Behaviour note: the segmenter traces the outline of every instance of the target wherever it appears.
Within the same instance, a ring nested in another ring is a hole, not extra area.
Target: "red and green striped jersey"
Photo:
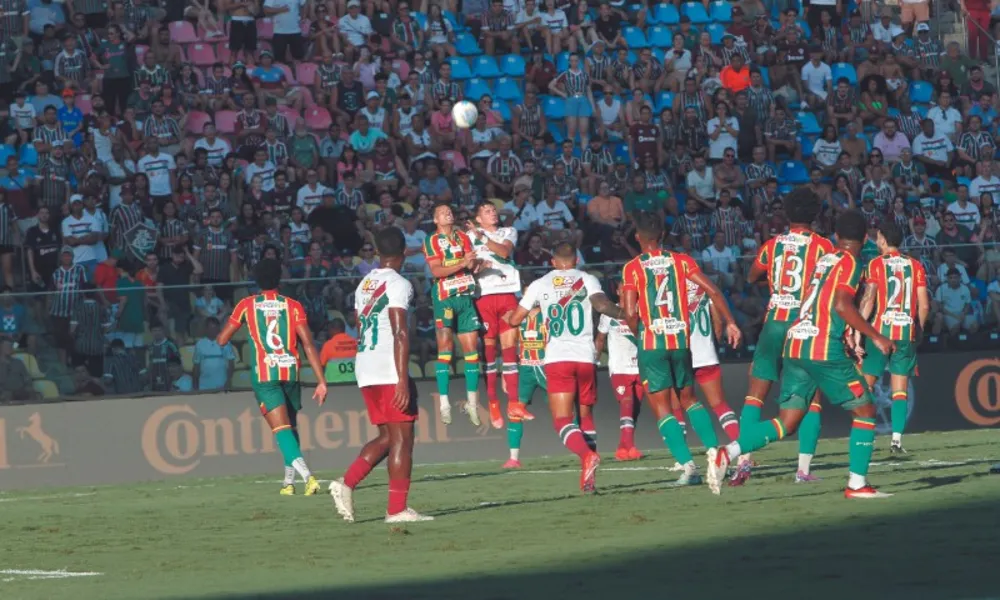
[[[426,238],[424,244],[424,252],[427,262],[438,261],[445,267],[450,267],[459,263],[468,255],[474,254],[472,243],[467,234],[454,229],[451,234],[433,233]],[[473,275],[465,269],[450,276],[435,281],[432,289],[433,299],[440,300],[462,295],[473,295],[476,290],[476,284]]]
[[[788,322],[797,320],[804,296],[806,280],[814,270],[819,259],[823,256],[834,251],[832,243],[821,236],[808,230],[796,228],[785,234],[774,237],[767,241],[757,254],[756,265],[767,272],[771,294],[766,319],[770,321]]]
[[[875,309],[873,315],[873,326],[883,335],[894,341],[912,341],[916,339],[916,331],[914,318],[918,305],[918,290],[927,287],[926,271],[918,260],[902,255],[896,250],[870,260],[866,270],[865,280],[875,285]]]
[[[292,382],[299,380],[299,366],[296,327],[307,320],[305,310],[299,302],[281,295],[274,291],[266,291],[259,294],[243,298],[236,306],[228,321],[236,326],[246,323],[252,351],[252,375],[259,384],[273,381]]]
[[[784,351],[784,357],[822,361],[841,359],[847,357],[844,342],[847,324],[834,309],[836,292],[842,289],[855,296],[861,280],[862,270],[859,260],[847,251],[836,250],[819,258],[808,286],[805,299],[802,303],[798,320],[789,329]]]
[[[539,311],[531,311],[520,326],[521,351],[519,364],[523,366],[543,366],[545,357],[545,347],[548,337],[548,333],[545,323],[544,315]]]
[[[689,347],[688,330],[689,317],[687,289],[689,276],[701,271],[694,259],[687,255],[660,249],[634,258],[623,267],[623,291],[633,291],[637,293],[639,347],[646,350],[657,349],[685,349]]]

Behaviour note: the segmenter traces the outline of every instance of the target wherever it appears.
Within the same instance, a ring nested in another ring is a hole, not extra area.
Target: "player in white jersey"
[[[402,232],[396,228],[388,228],[376,233],[375,244],[379,254],[381,267],[373,270],[360,282],[355,293],[355,305],[358,315],[358,343],[355,372],[371,423],[378,428],[379,435],[363,447],[359,455],[341,478],[331,482],[329,489],[338,513],[348,522],[354,522],[353,490],[379,463],[388,458],[389,498],[385,521],[391,523],[425,521],[434,519],[418,513],[407,505],[412,467],[412,454],[414,442],[414,423],[417,418],[417,392],[408,372],[409,354],[408,315],[413,295],[412,285],[398,273],[403,264],[406,245]]]
[[[482,326],[486,369],[487,391],[491,425],[497,429],[503,428],[504,424],[497,392],[497,338],[500,342],[503,365],[503,378],[508,398],[508,418],[530,421],[534,418],[517,398],[518,383],[517,344],[518,330],[509,326],[502,317],[516,308],[517,304],[515,294],[521,291],[519,272],[513,260],[513,254],[517,239],[517,230],[510,227],[499,227],[499,217],[496,207],[490,202],[482,202],[475,209],[475,219],[467,224],[467,233],[477,257],[481,262],[476,274],[479,296],[475,302]]]
[[[599,321],[595,347],[599,357],[606,347],[609,355],[608,367],[612,388],[619,404],[620,420],[620,437],[615,459],[619,461],[639,460],[643,455],[634,445],[634,432],[643,393],[643,388],[639,375],[637,356],[638,352],[634,335],[625,321],[618,320],[602,315]],[[621,295],[621,281],[618,285],[618,294]]]
[[[596,431],[592,412],[596,399],[596,353],[593,330],[593,310],[619,320],[624,319],[624,312],[603,293],[599,281],[593,276],[576,269],[577,259],[575,247],[568,243],[560,243],[555,249],[552,261],[555,270],[530,284],[516,310],[505,318],[511,327],[518,327],[533,307],[540,306],[549,336],[545,351],[545,375],[547,380],[549,404],[555,428],[565,446],[580,457],[582,466],[580,486],[583,492],[595,491],[595,472],[601,461],[596,451]],[[574,409],[578,399],[579,406],[579,426],[574,419]]]
[[[705,396],[709,406],[716,415],[722,427],[731,441],[739,437],[739,423],[735,414],[728,405],[725,399],[714,335],[721,338],[721,319],[711,301],[703,289],[689,279],[687,288],[690,331],[689,337],[695,381]]]

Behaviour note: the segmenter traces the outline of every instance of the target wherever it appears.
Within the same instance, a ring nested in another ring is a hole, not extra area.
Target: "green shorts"
[[[915,376],[917,369],[917,352],[915,343],[906,341],[895,341],[896,350],[889,355],[883,355],[870,339],[866,339],[865,346],[865,356],[862,363],[862,374],[872,376],[881,377],[887,368],[891,375],[904,376]]]
[[[545,393],[547,390],[547,382],[543,366],[519,366],[518,400],[526,405],[530,403],[536,389],[541,388]]]
[[[300,382],[285,382],[281,381],[265,382],[251,381],[251,387],[254,393],[262,414],[266,414],[271,411],[282,406],[288,406],[289,415],[293,417],[302,407]]]
[[[455,329],[460,334],[480,331],[480,320],[471,295],[466,294],[433,301],[433,307],[435,322],[438,329]]]
[[[779,376],[782,366],[782,358],[788,330],[793,322],[767,321],[763,327],[754,352],[750,372],[751,377],[761,380],[775,382],[779,380]]]
[[[687,349],[679,350],[649,350],[639,349],[637,354],[640,379],[647,391],[653,393],[668,389],[680,389],[694,385],[694,380],[691,351]]]
[[[831,404],[850,411],[873,402],[869,388],[853,362],[846,358],[829,361],[816,361],[800,359],[785,359],[778,401],[781,409],[798,410],[806,410],[818,388]]]

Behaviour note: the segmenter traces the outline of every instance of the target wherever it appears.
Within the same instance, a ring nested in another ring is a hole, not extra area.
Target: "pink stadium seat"
[[[324,131],[328,129],[332,121],[330,114],[324,107],[314,106],[305,110],[305,121],[308,128],[317,131]]]
[[[405,60],[397,59],[393,61],[393,69],[398,75],[403,83],[406,83],[410,69],[410,64]]]
[[[229,48],[228,44],[220,44],[217,48],[217,57],[219,61],[228,66],[230,62],[231,56],[231,52]]]
[[[294,131],[295,124],[297,120],[301,117],[300,113],[292,107],[286,106],[279,106],[278,112],[284,116],[288,122],[289,128]]]
[[[441,153],[440,156],[441,160],[452,163],[452,167],[453,171],[457,171],[467,167],[465,160],[461,153],[453,150],[449,150]]]
[[[218,133],[224,135],[230,135],[236,133],[236,119],[237,115],[236,111],[225,110],[215,112],[215,121]]]
[[[76,106],[80,109],[83,114],[87,115],[91,114],[92,110],[92,100],[90,94],[83,95],[77,96],[75,102]]]
[[[200,41],[193,24],[187,21],[175,21],[168,24],[171,40],[177,43],[183,44],[192,43]]]
[[[302,95],[304,102],[304,107],[310,108],[317,105],[313,97],[309,87],[300,87],[298,92]]]
[[[274,33],[274,24],[272,18],[265,18],[257,21],[257,29],[258,39],[265,40],[273,39]]]
[[[189,61],[198,66],[203,67],[208,67],[215,63],[217,59],[213,46],[209,44],[201,43],[195,43],[187,47],[187,57]]]
[[[228,44],[228,32],[224,24],[222,31],[225,34],[221,36],[216,35],[208,36],[209,31],[208,31],[199,25],[197,28],[197,32],[199,39],[214,44]]]
[[[316,63],[302,62],[298,64],[296,71],[296,78],[299,84],[306,86],[310,86],[314,83],[317,67]]]
[[[204,89],[205,85],[205,73],[199,68],[193,66],[192,70],[197,80],[200,89]]]
[[[188,113],[188,118],[186,126],[186,130],[190,133],[201,136],[205,124],[211,122],[212,118],[209,114],[199,111],[192,111]]]
[[[277,67],[283,71],[285,75],[285,79],[288,84],[293,86],[299,84],[295,76],[290,67],[285,64],[281,63],[274,63]],[[311,84],[312,80],[307,83]]]

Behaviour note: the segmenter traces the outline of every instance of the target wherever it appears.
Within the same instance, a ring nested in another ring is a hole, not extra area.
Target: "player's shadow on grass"
[[[267,594],[221,596],[217,600],[257,599],[262,600],[392,599],[411,600],[540,600],[669,597],[686,599],[807,597],[811,600],[857,597],[892,599],[981,598],[997,596],[995,527],[983,526],[996,522],[997,502],[981,501],[917,511],[911,499],[898,514],[871,516],[864,501],[858,501],[849,515],[834,523],[820,521],[788,523],[786,530],[770,534],[688,544],[613,556],[567,556],[563,565],[511,572],[483,565],[483,574],[473,577],[386,583],[371,581],[368,585],[326,587]],[[572,543],[572,531],[553,531],[553,547]],[[435,528],[435,523],[408,526],[410,535],[420,536],[422,528]],[[728,518],[752,518],[733,511]],[[669,528],[662,533],[669,539]]]

